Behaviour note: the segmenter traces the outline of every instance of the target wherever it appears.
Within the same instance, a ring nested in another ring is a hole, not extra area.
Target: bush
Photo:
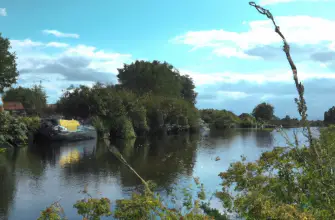
[[[245,157],[239,162],[233,163],[227,171],[220,174],[222,181],[223,189],[220,195],[222,200],[225,201],[226,208],[232,208],[230,204],[234,204],[233,209],[244,217],[252,219],[332,219],[335,215],[335,192],[333,189],[335,181],[332,169],[335,165],[332,158],[335,156],[335,128],[332,127],[321,131],[320,139],[313,144],[322,150],[318,156],[315,155],[313,148],[309,147],[291,148],[276,148],[272,151],[263,153],[261,157],[255,162],[246,162]],[[237,195],[233,195],[227,190],[233,186]]]
[[[204,109],[205,110],[200,110],[200,114],[202,119],[207,123],[209,123],[211,127],[213,127],[217,129],[223,129],[227,128],[238,127],[241,122],[240,118],[236,115],[230,111],[224,110]]]
[[[18,119],[23,122],[27,127],[28,131],[32,132],[33,133],[37,131],[40,127],[40,118],[38,117],[22,117]]]
[[[0,146],[2,146],[9,147],[7,146],[13,147],[22,146],[27,144],[28,136],[27,137],[28,129],[25,123],[17,117],[11,115],[10,113],[6,112],[0,112]]]
[[[108,128],[104,122],[100,117],[96,116],[95,116],[90,120],[92,120],[92,124],[95,128],[97,132],[98,136],[102,137],[107,133],[109,132]]]
[[[112,123],[111,123],[109,128],[111,135],[112,136],[126,139],[131,138],[135,138],[136,136],[134,129],[131,122],[129,118],[125,116],[121,116],[112,120]]]

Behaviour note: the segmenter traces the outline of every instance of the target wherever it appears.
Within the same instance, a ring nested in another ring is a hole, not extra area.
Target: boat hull
[[[64,132],[53,134],[44,134],[45,137],[52,141],[75,141],[86,140],[95,139],[97,135],[95,130],[91,130],[93,131],[84,131],[68,132]]]
[[[41,127],[38,132],[38,135],[42,136],[47,139],[53,141],[74,141],[87,140],[94,139],[97,137],[97,133],[95,128],[91,126],[80,126],[80,128],[75,131],[62,131],[55,129],[54,130],[55,126],[46,123],[42,123]]]

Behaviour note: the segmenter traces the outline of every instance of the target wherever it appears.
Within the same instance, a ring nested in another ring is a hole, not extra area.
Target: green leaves
[[[190,129],[196,129],[198,125],[199,114],[197,109],[190,102],[180,98],[168,97],[146,94],[141,96],[125,89],[99,83],[90,88],[83,86],[76,88],[72,88],[72,92],[66,91],[58,102],[58,110],[66,116],[71,117],[78,117],[87,118],[92,117],[94,125],[100,133],[110,133],[115,136],[126,138],[131,138],[140,135],[145,134],[150,130],[154,132],[159,130],[165,125],[175,125],[185,130]]]
[[[333,106],[333,107],[329,109],[329,110],[324,113],[324,123],[327,124],[335,124],[335,106]]]
[[[110,205],[111,203],[109,199],[107,198],[96,199],[92,198],[87,198],[89,199],[84,199],[76,202],[73,207],[77,209],[77,213],[87,220],[100,220],[100,217],[106,216],[107,217],[111,215],[111,209]]]
[[[320,139],[313,144],[320,147],[320,159],[324,164],[320,167],[316,159],[312,148],[307,147],[287,148],[283,147],[274,149],[271,151],[263,153],[259,159],[255,162],[240,161],[232,164],[226,172],[220,174],[223,188],[219,196],[226,208],[230,208],[232,203],[235,211],[248,219],[265,219],[269,218],[276,219],[331,219],[335,214],[333,207],[335,206],[335,193],[334,188],[335,178],[332,173],[335,166],[334,160],[335,150],[334,146],[335,134],[333,128],[321,130]],[[233,197],[230,190],[233,185],[236,194]]]
[[[179,98],[186,100],[194,105],[196,102],[196,98],[197,94],[194,90],[195,86],[192,79],[188,76],[181,75],[172,65],[166,62],[152,61],[154,62],[142,61],[137,61],[129,65],[125,64],[123,68],[118,69],[119,73],[117,76],[121,85],[121,87],[134,92],[141,95],[148,94],[154,94],[159,96]]]
[[[252,115],[258,120],[268,121],[272,119],[274,115],[274,107],[271,105],[267,103],[264,102],[256,106],[253,110]]]
[[[200,110],[201,118],[207,123],[211,124],[214,128],[219,129],[231,128],[235,127],[240,124],[241,121],[240,118],[230,111],[224,110],[204,109],[202,110]]]
[[[0,93],[3,93],[5,88],[7,88],[11,86],[16,83],[17,79],[17,78],[19,74],[17,70],[16,59],[15,53],[10,52],[10,42],[7,38],[3,38],[0,32]]]
[[[21,118],[13,116],[10,113],[6,112],[0,112],[0,146],[4,145],[5,146],[16,147],[25,145],[28,139],[27,134],[28,134],[28,130],[27,126]]]
[[[65,214],[63,209],[58,202],[57,202],[53,204],[45,209],[46,210],[41,211],[40,217],[36,220],[68,220],[65,218]]]
[[[16,88],[11,88],[6,91],[3,97],[3,101],[8,101],[21,102],[28,113],[35,113],[35,112],[39,114],[43,113],[43,112],[46,107],[47,100],[46,99],[47,97],[45,92],[42,86],[40,85],[35,85],[31,88],[25,88],[20,86]]]

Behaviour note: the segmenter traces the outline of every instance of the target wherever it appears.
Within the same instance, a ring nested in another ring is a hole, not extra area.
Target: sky
[[[136,60],[157,60],[169,62],[183,74],[188,74],[193,78],[198,92],[197,108],[211,108],[231,110],[237,114],[250,113],[255,106],[261,102],[271,103],[275,108],[275,114],[280,117],[287,115],[298,116],[294,99],[297,95],[290,68],[283,52],[281,39],[275,32],[270,20],[260,14],[244,0],[209,0],[205,1],[195,0],[172,0],[168,1],[146,0],[138,1],[132,0],[97,0],[93,1],[65,0],[52,1],[36,0],[25,1],[17,0],[0,0],[0,24],[2,36],[10,39],[12,48],[17,56],[17,62],[20,75],[18,83],[23,86],[31,86],[42,81],[48,96],[48,103],[55,103],[69,85],[91,85],[96,81],[117,83],[117,69]],[[311,119],[323,119],[323,113],[335,104],[335,12],[335,0],[261,0],[255,2],[271,11],[291,47],[292,56],[298,68],[298,74],[304,85],[308,107],[308,113]]]

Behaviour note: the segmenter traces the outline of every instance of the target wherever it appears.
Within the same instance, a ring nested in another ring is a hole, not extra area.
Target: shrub
[[[34,133],[35,132],[40,128],[40,118],[38,117],[22,117],[18,119],[23,122],[27,127],[27,128],[29,131]]]
[[[10,113],[6,112],[0,112],[0,146],[8,146],[13,147],[22,146],[27,144],[28,136],[27,137],[28,130],[26,124],[17,117],[11,115]]]

